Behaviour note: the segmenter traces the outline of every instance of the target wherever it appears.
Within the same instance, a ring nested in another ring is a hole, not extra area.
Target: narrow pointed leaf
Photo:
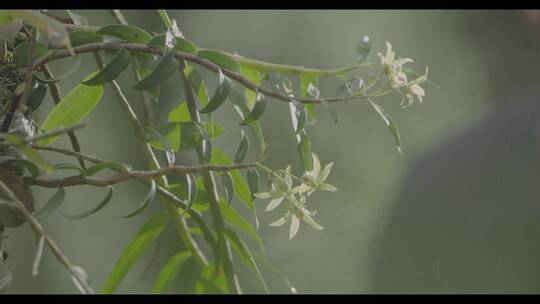
[[[155,129],[150,127],[146,127],[145,129],[153,134],[158,138],[165,150],[167,161],[169,166],[174,165],[175,163],[175,155],[170,143],[169,142],[165,136],[164,136],[159,132]]]
[[[304,132],[299,136],[301,136],[301,140],[299,144],[298,145],[300,156],[300,157],[302,161],[304,171],[311,171],[313,167],[312,151],[311,147],[311,143],[308,137],[306,132]]]
[[[124,164],[113,162],[103,162],[95,165],[85,170],[84,174],[87,176],[91,176],[97,173],[102,170],[107,169],[108,169],[119,172],[126,172],[132,169],[131,166]]]
[[[249,115],[250,111],[244,99],[244,96],[236,89],[231,89],[231,91],[229,94],[229,99],[234,106],[241,119],[243,120]],[[249,128],[256,138],[260,146],[261,158],[265,158],[267,151],[267,147],[268,147],[261,129],[260,123],[256,121],[250,124],[249,123]]]
[[[245,160],[249,146],[249,140],[244,130],[241,130],[241,141],[237,150],[235,154],[235,163],[241,163]]]
[[[64,126],[70,126],[78,123],[86,117],[95,107],[101,99],[103,92],[103,86],[95,86],[91,87],[85,85],[79,84],[52,109],[49,113],[41,127],[42,130],[47,131]],[[49,137],[39,141],[39,144],[44,145],[48,145],[54,142],[59,136],[54,137]],[[87,80],[96,73],[93,73],[86,78]]]
[[[122,25],[119,24],[115,25],[108,25],[103,27],[99,29],[96,33],[102,35],[107,35],[115,37],[126,41],[132,43],[139,43],[146,44],[151,40],[152,36],[147,32],[137,27],[130,25]]]
[[[245,242],[232,230],[225,228],[225,235],[231,244],[233,249],[236,253],[246,265],[257,277],[263,286],[266,293],[269,293],[268,287],[256,263],[254,258]]]
[[[100,85],[113,80],[117,78],[124,71],[128,68],[131,61],[131,57],[130,52],[126,49],[122,47],[116,54],[112,60],[102,69],[95,75],[91,78],[80,83],[87,85],[92,86]]]
[[[65,192],[64,188],[58,188],[58,189],[54,195],[50,198],[42,208],[35,213],[35,216],[38,217],[46,216],[52,213],[59,208],[59,207],[64,200],[65,198]]]
[[[113,293],[128,272],[144,253],[155,239],[158,237],[165,227],[170,218],[169,218],[168,214],[157,214],[149,219],[142,227],[132,241],[128,245],[108,277],[102,290],[102,293],[107,294]]]
[[[216,64],[225,69],[235,72],[239,72],[240,66],[236,60],[232,57],[222,52],[215,50],[204,49],[200,49],[197,54],[198,56],[206,59]]]
[[[191,86],[195,92],[197,97],[199,101],[203,107],[209,103],[209,99],[206,86],[200,75],[194,67],[190,65],[187,65],[183,72],[185,76],[189,81]]]
[[[121,218],[129,218],[134,216],[140,213],[147,208],[154,199],[156,192],[156,182],[153,180],[151,180],[151,187],[147,195],[143,201],[141,203],[135,210],[124,216],[119,217]]]
[[[249,69],[242,65],[240,71],[240,73],[243,77],[260,86],[261,84],[262,77],[260,72],[256,70]],[[256,100],[257,95],[256,92],[251,90],[247,88],[244,88],[244,93],[248,108],[251,109],[254,107]]]
[[[231,88],[231,84],[229,79],[223,74],[221,70],[219,70],[218,86],[212,98],[204,108],[199,111],[201,113],[210,113],[214,111],[221,106],[226,99],[228,95]]]
[[[97,205],[93,208],[85,212],[79,214],[71,215],[62,215],[64,216],[71,219],[82,219],[96,213],[106,206],[111,200],[113,196],[114,188],[111,186],[109,186],[105,198]]]
[[[79,69],[79,67],[81,63],[81,58],[79,55],[75,55],[74,58],[73,62],[70,67],[68,71],[63,73],[62,75],[57,76],[53,78],[49,78],[41,77],[38,72],[33,74],[33,75],[37,82],[38,82],[46,84],[57,83],[71,75],[74,72]]]
[[[258,120],[263,114],[265,110],[266,106],[266,100],[263,95],[259,93],[257,96],[257,100],[251,112],[247,116],[240,124],[241,125],[248,125]]]
[[[190,209],[195,201],[197,196],[197,187],[196,178],[191,174],[186,174],[187,195],[187,209]]]
[[[165,81],[176,71],[177,67],[177,63],[174,57],[174,52],[169,52],[164,56],[159,59],[156,64],[154,69],[145,77],[132,88],[139,90],[148,90],[159,85]]]
[[[168,119],[169,122],[190,122],[191,118],[188,107],[186,102],[181,102],[180,105],[169,112]]]
[[[226,200],[228,204],[230,204],[233,198],[234,194],[234,184],[233,179],[230,173],[226,171],[222,173],[221,178],[226,194]]]
[[[401,146],[401,141],[398,128],[397,125],[391,117],[382,108],[372,101],[370,99],[370,103],[377,112],[381,117],[390,131],[394,138],[397,148],[397,149],[400,154],[402,153]]]
[[[92,43],[101,42],[103,41],[103,37],[93,32],[81,30],[77,30],[69,32],[69,36],[71,41],[72,47],[77,47],[82,45]]]
[[[64,24],[35,10],[2,10],[0,13],[0,23],[9,23],[13,21],[21,19],[28,22],[33,26],[46,35],[49,44],[56,48],[68,48],[71,46],[68,34]]]
[[[246,204],[247,207],[254,213],[254,205],[250,191],[248,186],[238,170],[232,170],[228,171],[231,175],[233,180],[234,186],[234,192],[237,197]],[[221,150],[214,147],[212,157],[211,164],[222,165],[232,165],[233,163],[229,157]]]
[[[260,179],[259,174],[257,170],[253,168],[248,168],[247,173],[247,177],[249,188],[253,198],[255,193],[259,193],[260,189]]]
[[[185,263],[193,256],[190,252],[183,251],[185,252],[180,252],[171,257],[167,263],[160,271],[157,278],[151,291],[154,294],[160,294],[167,291],[171,284],[177,276],[180,271]]]
[[[253,238],[257,243],[259,247],[260,251],[264,252],[265,251],[264,247],[264,243],[260,236],[250,223],[243,219],[239,213],[233,208],[225,202],[223,201],[219,204],[224,218],[227,223],[242,230]]]

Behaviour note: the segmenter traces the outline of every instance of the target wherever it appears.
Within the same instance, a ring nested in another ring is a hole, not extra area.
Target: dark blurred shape
[[[508,99],[487,117],[473,127],[436,148],[417,158],[408,171],[400,192],[389,215],[386,226],[372,252],[370,276],[372,292],[412,293],[438,292],[447,293],[485,293],[540,292],[540,191],[539,134],[540,91],[534,89]],[[508,22],[498,34],[503,37],[519,28],[518,17],[540,38],[540,11],[520,11],[514,17],[500,13]],[[501,70],[501,81],[507,84],[509,79],[515,80],[510,72]],[[476,20],[478,26],[498,23]],[[521,82],[521,87],[513,91],[523,92],[526,85]]]
[[[0,167],[0,179],[21,201],[30,212],[34,212],[34,200],[31,191],[25,184],[21,177],[11,171],[4,168]],[[19,211],[4,205],[0,205],[0,231],[2,226],[11,228],[20,226],[25,220],[23,215]],[[4,194],[0,194],[0,198],[5,200],[8,199]]]

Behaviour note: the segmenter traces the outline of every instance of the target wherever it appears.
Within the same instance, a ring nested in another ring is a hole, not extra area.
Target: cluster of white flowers
[[[297,234],[301,220],[316,230],[323,230],[324,228],[315,222],[312,217],[317,211],[311,211],[306,208],[306,197],[318,190],[337,192],[337,187],[324,182],[327,178],[332,168],[333,163],[327,164],[321,171],[321,165],[317,155],[312,153],[313,163],[313,169],[305,173],[302,177],[302,183],[298,186],[293,187],[293,179],[290,170],[290,164],[285,171],[273,174],[271,178],[272,184],[270,191],[255,194],[256,197],[262,199],[271,199],[270,203],[266,207],[265,211],[272,211],[286,201],[286,214],[274,222],[269,225],[278,227],[290,221],[289,239],[291,239]]]
[[[426,66],[426,73],[411,81],[408,81],[407,74],[403,71],[403,67],[405,64],[415,62],[410,58],[405,58],[395,59],[395,53],[392,49],[392,45],[387,41],[386,43],[387,49],[384,57],[381,53],[377,53],[381,60],[381,63],[384,67],[384,72],[390,83],[391,88],[396,90],[404,97],[401,104],[404,108],[410,106],[414,101],[415,96],[420,103],[425,95],[425,91],[420,85],[427,81],[428,68]]]

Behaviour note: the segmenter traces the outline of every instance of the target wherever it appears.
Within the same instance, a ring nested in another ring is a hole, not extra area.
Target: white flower
[[[426,73],[423,75],[412,81],[407,84],[407,88],[405,92],[405,98],[403,101],[401,105],[405,108],[409,106],[414,102],[415,97],[420,101],[418,102],[422,103],[422,98],[425,97],[425,92],[423,88],[419,85],[427,81],[428,69],[426,66]],[[405,100],[406,99],[407,103],[405,105]]]
[[[386,75],[390,81],[393,88],[404,86],[407,82],[407,78],[405,73],[401,71],[403,65],[414,62],[411,58],[402,58],[395,60],[395,53],[392,49],[392,45],[387,41],[386,42],[387,50],[384,56],[380,53],[378,53],[379,58],[380,56],[381,63],[384,67],[384,71]]]
[[[319,160],[316,154],[312,152],[313,164],[313,168],[311,171],[307,171],[302,177],[304,183],[292,189],[292,193],[302,193],[307,192],[308,196],[316,190],[331,191],[333,192],[338,190],[336,187],[330,184],[324,182],[327,178],[332,168],[333,163],[327,164],[321,171],[321,165]]]

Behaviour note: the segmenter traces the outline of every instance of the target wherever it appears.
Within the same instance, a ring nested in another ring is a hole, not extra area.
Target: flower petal
[[[313,220],[313,218],[307,213],[309,212],[305,212],[303,217],[302,218],[303,221],[305,222],[314,229],[319,230],[324,230],[324,227],[321,226]]]
[[[272,200],[270,202],[265,209],[266,212],[270,211],[274,209],[280,205],[284,199],[284,197],[280,197]]]
[[[266,199],[271,197],[271,196],[270,192],[262,192],[258,193],[255,193],[254,196],[261,199]]]
[[[315,153],[312,153],[313,164],[313,168],[311,172],[309,173],[314,176],[318,176],[321,168],[320,160],[319,159]]]
[[[324,183],[320,183],[318,187],[319,190],[328,191],[334,192],[337,191],[337,187],[334,186],[330,184]]]
[[[300,223],[299,218],[295,215],[293,214],[291,217],[291,222],[289,234],[289,240],[291,240],[297,233],[299,229],[299,225]]]
[[[287,216],[283,216],[285,217],[282,217],[275,221],[269,224],[271,226],[275,227],[279,227],[286,223],[287,221]]]
[[[321,172],[319,176],[318,177],[319,182],[322,182],[326,180],[333,166],[333,162],[328,164],[327,164]]]

